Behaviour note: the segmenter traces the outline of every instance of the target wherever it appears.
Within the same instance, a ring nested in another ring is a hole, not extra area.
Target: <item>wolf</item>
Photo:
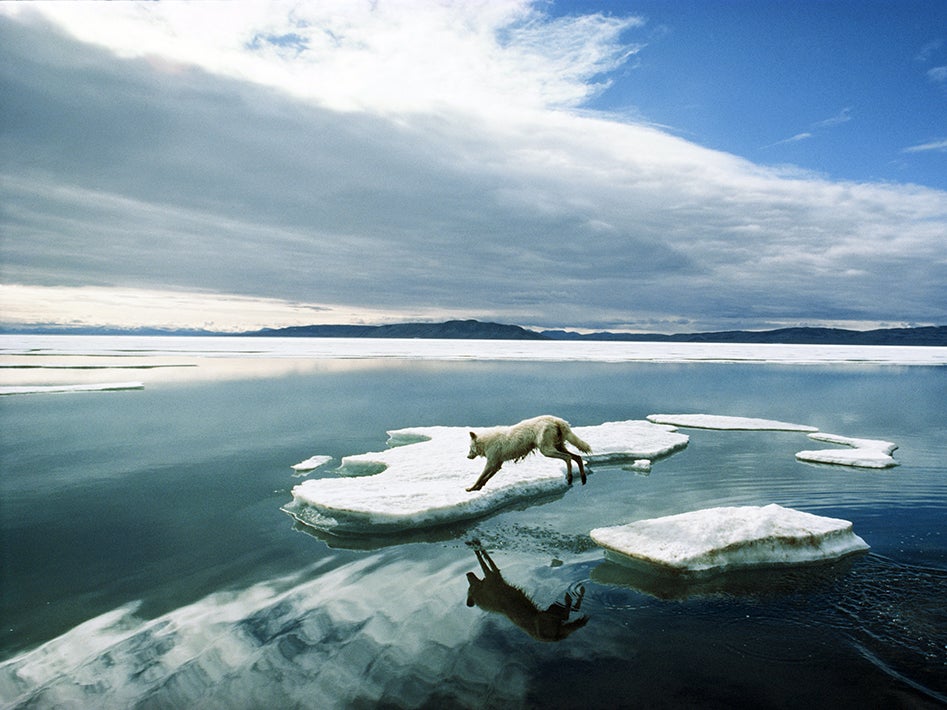
[[[570,592],[565,593],[563,602],[556,601],[546,609],[542,609],[519,588],[508,583],[502,576],[499,568],[479,542],[476,540],[466,543],[473,547],[484,576],[481,581],[474,572],[467,572],[468,586],[467,607],[477,606],[489,612],[501,613],[534,638],[541,641],[560,641],[587,624],[589,618],[586,614],[569,621],[570,614],[579,611],[585,590],[580,585],[574,600]]]
[[[537,449],[544,456],[567,461],[567,483],[572,484],[572,460],[578,463],[582,484],[586,484],[586,474],[582,458],[566,449],[564,443],[569,442],[585,453],[591,452],[591,447],[576,435],[565,420],[548,414],[522,421],[510,427],[499,427],[480,434],[471,431],[468,458],[473,459],[479,456],[487,457],[487,463],[477,481],[467,491],[479,491],[506,461],[519,461]]]

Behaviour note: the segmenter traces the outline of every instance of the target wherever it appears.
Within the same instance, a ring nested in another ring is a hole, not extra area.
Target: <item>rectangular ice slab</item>
[[[650,563],[674,572],[701,573],[759,566],[783,566],[830,560],[868,549],[868,545],[852,531],[852,524],[844,520],[819,516],[772,504],[767,506],[722,507],[639,521],[624,525],[594,529],[590,534],[594,542],[604,548],[607,559],[620,563]]]

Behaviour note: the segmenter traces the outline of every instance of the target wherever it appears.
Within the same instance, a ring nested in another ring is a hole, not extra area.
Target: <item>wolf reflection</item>
[[[468,543],[473,549],[484,574],[484,579],[479,579],[473,571],[466,574],[469,584],[467,606],[477,606],[486,611],[502,613],[532,637],[541,641],[560,641],[585,625],[590,620],[586,614],[569,621],[570,614],[579,610],[585,589],[580,587],[574,601],[571,593],[565,592],[564,602],[555,602],[543,611],[520,589],[507,583],[502,576],[500,570],[478,540]]]

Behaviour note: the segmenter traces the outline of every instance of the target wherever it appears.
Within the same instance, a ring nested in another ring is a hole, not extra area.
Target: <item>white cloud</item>
[[[399,312],[358,308],[344,305],[306,303],[222,293],[192,292],[169,289],[148,289],[88,286],[70,287],[53,287],[17,284],[0,284],[0,301],[4,322],[11,325],[33,325],[49,323],[49,315],[55,314],[55,324],[79,327],[102,326],[133,328],[200,328],[220,332],[240,332],[262,328],[314,324],[354,324],[436,320],[439,314],[422,309]]]
[[[905,148],[902,152],[909,153],[934,152],[947,152],[947,139],[942,140],[938,140]]]
[[[813,137],[813,133],[809,132],[800,132],[786,139],[781,140],[774,143],[763,146],[764,149],[786,144],[794,143],[809,139]]]
[[[930,80],[939,83],[947,82],[947,66],[938,66],[928,70],[927,75]]]
[[[6,12],[37,11],[81,40],[103,46],[123,57],[160,57],[169,71],[177,64],[193,65],[217,74],[261,83],[339,110],[422,111],[446,104],[489,111],[556,106],[577,106],[600,88],[594,78],[621,65],[638,47],[619,42],[622,32],[641,23],[640,18],[593,15],[550,18],[526,0],[497,0],[429,2],[425,0],[322,0],[315,2],[277,0],[266,3],[256,1],[219,3],[212,2],[36,3],[25,8],[6,6]]]
[[[656,128],[574,110],[634,48],[620,40],[639,21],[601,16],[550,18],[524,2],[393,4],[240,5],[230,14],[215,3],[44,4],[0,8],[21,20],[0,20],[1,74],[19,107],[2,143],[4,173],[1,178],[4,280],[20,289],[43,286],[43,294],[6,290],[4,309],[43,303],[59,321],[127,317],[133,300],[142,322],[168,324],[159,293],[170,292],[181,325],[216,323],[248,327],[352,318],[367,320],[483,317],[530,325],[607,327],[633,323],[686,323],[693,329],[747,327],[766,322],[942,321],[947,305],[937,285],[947,280],[943,251],[947,204],[944,192],[919,187],[835,182],[793,170],[769,168],[691,143]],[[109,52],[73,43],[28,20],[38,11]],[[102,288],[94,298],[66,289],[54,304],[50,289]],[[822,124],[838,125],[850,116],[845,108]],[[70,298],[89,305],[79,313],[67,308]]]
[[[835,115],[831,117],[817,122],[811,125],[814,128],[829,128],[844,124],[852,120],[851,113],[851,107],[846,107],[842,109]]]

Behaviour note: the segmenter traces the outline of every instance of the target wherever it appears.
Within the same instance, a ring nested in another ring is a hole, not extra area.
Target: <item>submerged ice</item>
[[[720,507],[634,522],[624,525],[594,529],[589,533],[595,543],[604,548],[607,559],[624,564],[645,563],[675,572],[702,573],[759,566],[781,566],[833,560],[857,552],[867,550],[869,546],[855,534],[849,521],[815,515],[771,504],[766,506]]]
[[[517,463],[510,462],[481,490],[470,493],[466,489],[477,479],[484,461],[466,459],[470,427],[433,426],[389,431],[391,448],[380,452],[372,452],[344,457],[338,472],[349,476],[308,480],[292,488],[293,501],[283,509],[308,526],[338,534],[361,534],[418,529],[478,517],[510,504],[560,494],[567,490],[564,462],[534,454]],[[574,431],[592,447],[592,454],[586,457],[590,462],[603,461],[652,459],[670,454],[686,446],[689,438],[671,427],[642,421],[622,421],[584,427],[574,427]]]

